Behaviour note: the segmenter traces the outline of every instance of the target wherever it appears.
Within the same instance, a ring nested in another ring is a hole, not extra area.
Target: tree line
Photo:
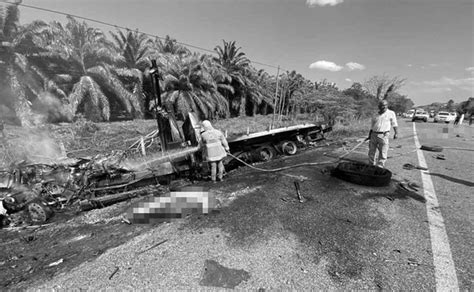
[[[374,112],[378,100],[386,98],[395,111],[403,112],[414,106],[410,99],[397,93],[405,80],[384,75],[374,76],[362,83],[355,83],[349,88],[341,90],[334,84],[325,80],[312,82],[295,71],[286,71],[276,76],[255,68],[240,47],[233,41],[225,41],[214,48],[214,54],[193,52],[169,36],[165,38],[151,37],[138,31],[118,29],[107,37],[103,31],[69,16],[65,24],[55,21],[48,23],[39,20],[20,26],[18,5],[5,5],[0,11],[0,112],[4,117],[8,111],[22,125],[32,124],[39,119],[43,122],[71,122],[79,116],[97,122],[113,120],[122,116],[133,118],[152,118],[156,107],[150,76],[150,60],[157,60],[160,79],[161,97],[165,108],[181,118],[189,111],[196,112],[201,118],[215,119],[249,115],[276,113],[291,117],[301,113],[316,113],[332,124],[338,119],[363,118]]]

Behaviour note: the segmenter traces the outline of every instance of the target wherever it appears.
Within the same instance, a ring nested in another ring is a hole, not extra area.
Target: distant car
[[[434,120],[435,123],[439,122],[443,122],[448,123],[452,121],[454,121],[455,117],[448,112],[442,111],[440,111],[435,115]]]
[[[406,114],[406,116],[404,117],[411,118],[414,116],[415,110],[409,110]]]
[[[413,116],[412,119],[412,121],[422,120],[423,122],[427,122],[429,117],[429,114],[423,110],[417,110]]]

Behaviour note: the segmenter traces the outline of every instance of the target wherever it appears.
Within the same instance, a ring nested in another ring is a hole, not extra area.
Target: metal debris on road
[[[164,240],[146,249],[136,253],[138,255],[148,251],[154,248],[155,248],[160,245],[168,241],[167,239]]]
[[[296,191],[298,198],[299,202],[302,203],[304,202],[303,198],[300,192],[300,185],[298,181],[294,181],[294,186],[295,184]]]
[[[440,160],[446,160],[446,158],[443,154],[439,154],[434,156],[433,157]]]
[[[417,165],[414,165],[410,163],[407,163],[403,165],[403,168],[409,170],[415,169],[424,170],[428,170],[428,168]]]
[[[109,277],[109,280],[111,280],[115,274],[119,271],[119,267],[115,267],[114,271],[113,271]]]
[[[62,258],[57,261],[53,262],[48,265],[48,267],[51,267],[59,265],[59,264],[63,263],[63,259]]]

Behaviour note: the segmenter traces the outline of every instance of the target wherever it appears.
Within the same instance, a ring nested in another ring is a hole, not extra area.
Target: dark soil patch
[[[213,260],[206,260],[204,270],[203,276],[200,282],[200,284],[204,286],[208,286],[224,288],[234,288],[242,282],[247,280],[251,277],[248,272],[244,270],[234,269],[227,268],[221,265],[217,262]]]

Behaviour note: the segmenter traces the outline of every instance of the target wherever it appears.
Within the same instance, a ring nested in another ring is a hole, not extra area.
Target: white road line
[[[428,219],[433,257],[433,262],[435,270],[436,286],[436,291],[459,291],[459,289],[454,262],[452,258],[449,241],[445,227],[444,222],[429,171],[420,170],[422,179]],[[418,150],[417,150],[419,166],[428,168],[417,136],[415,123],[413,123],[414,138],[415,146]]]

